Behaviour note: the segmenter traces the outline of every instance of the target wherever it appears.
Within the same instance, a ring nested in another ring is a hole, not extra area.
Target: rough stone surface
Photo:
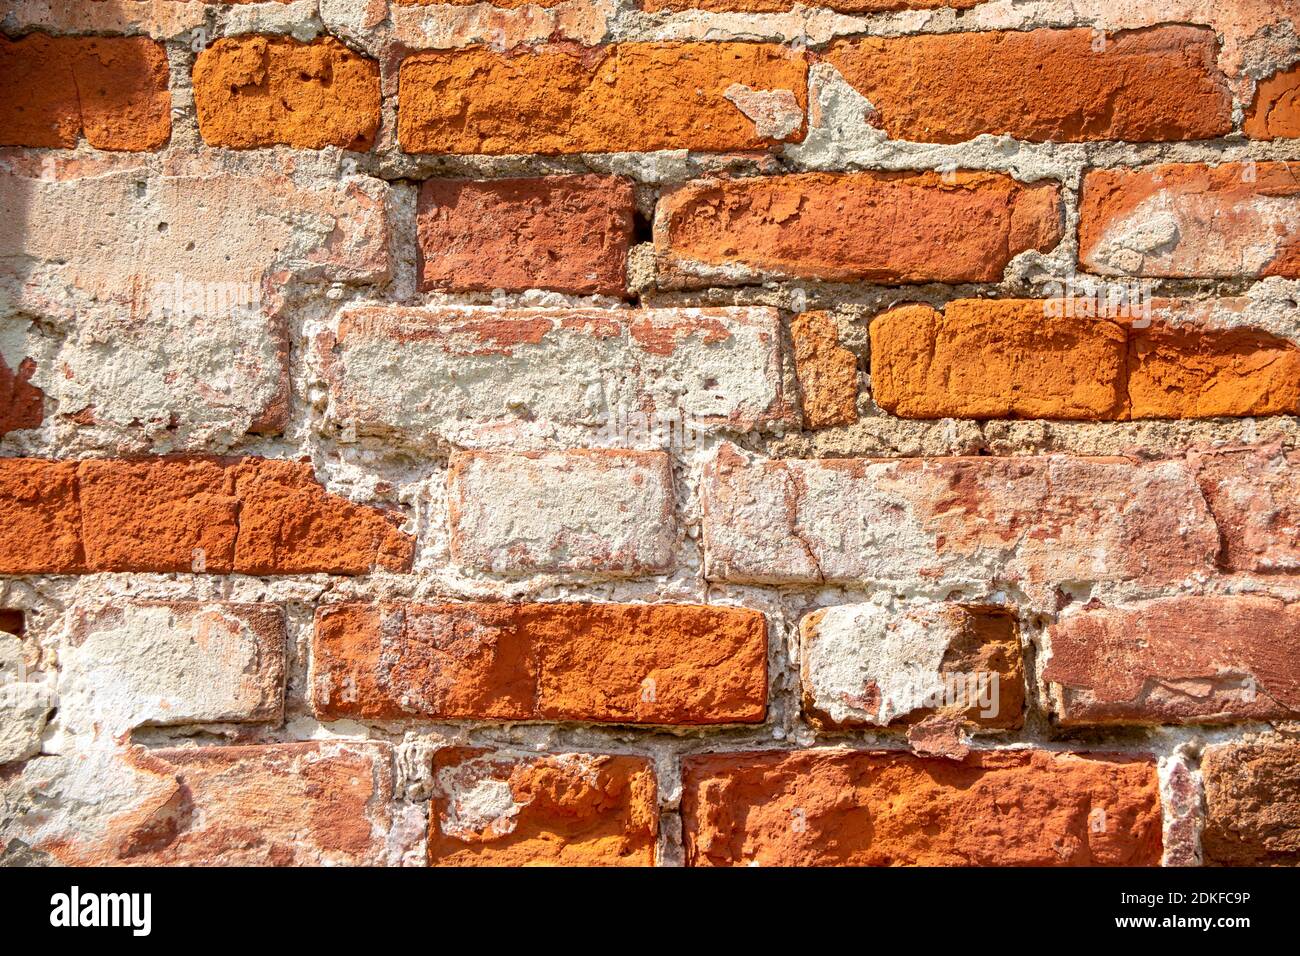
[[[1122,459],[1018,458],[951,458],[887,460],[757,460],[725,444],[707,465],[702,483],[705,572],[709,580],[739,583],[926,583],[934,587],[1013,582],[1029,586],[1089,581],[1134,581],[1170,584],[1212,570],[1219,548],[1218,531],[1187,464],[1179,460],[1139,463]]]
[[[1145,142],[1217,138],[1232,130],[1232,95],[1216,64],[1217,40],[1211,29],[1172,25],[1105,36],[1102,44],[1090,29],[966,33],[888,38],[857,38],[834,41],[825,52],[826,60],[875,107],[878,122],[894,139],[956,144],[984,133],[1005,134],[1030,142],[1122,140]]]
[[[756,865],[936,865],[1156,865],[1161,858],[1161,808],[1155,766],[1148,759],[1024,751],[978,752],[959,762],[893,753],[815,750],[793,752],[721,754],[685,758],[682,806],[687,864],[699,866]]]
[[[0,765],[27,759],[40,752],[41,737],[54,704],[53,696],[42,681],[30,679],[22,639],[21,616],[0,610]]]
[[[439,750],[434,759],[434,793],[430,811],[429,862],[436,866],[509,866],[532,865],[594,866],[652,866],[656,859],[657,811],[656,781],[651,762],[643,758],[582,753],[518,756],[470,748],[453,747]]]
[[[1278,276],[1300,277],[1300,242],[1295,225],[1300,219],[1300,163],[1228,163],[1215,167],[1190,164],[1164,165],[1141,169],[1093,170],[1085,177],[1081,202],[1080,259],[1085,268],[1102,274],[1153,277],[1199,277]]]
[[[144,37],[65,37],[34,33],[16,40],[0,36],[0,141],[0,145],[57,148],[74,148],[82,137],[96,149],[128,151],[154,150],[167,143],[171,130],[168,58],[163,46]]]
[[[678,540],[671,459],[667,454],[654,452],[576,451],[543,453],[505,453],[467,452],[454,454],[450,463],[448,495],[452,558],[481,571],[509,574],[580,571],[620,575],[663,573],[673,568]]]
[[[499,53],[486,49],[423,52],[407,57],[402,64],[398,134],[403,149],[416,153],[491,154],[552,154],[670,149],[721,150],[761,149],[778,141],[798,141],[803,135],[802,112],[806,104],[806,64],[802,54],[770,44],[728,43],[633,43],[578,50],[555,46]],[[726,95],[736,87],[763,92],[800,116],[792,129],[767,130]]]
[[[390,825],[393,790],[391,748],[381,743],[331,741],[253,746],[216,746],[152,749],[133,747],[121,751],[98,747],[67,756],[37,758],[27,763],[18,776],[4,783],[5,795],[21,802],[19,814],[6,820],[0,834],[0,849],[15,839],[65,865],[116,866],[121,865],[250,866],[380,865],[388,860],[386,833]],[[39,793],[42,802],[57,801],[62,812],[50,815],[29,801]]]
[[[426,290],[475,291],[545,289],[576,294],[626,295],[627,256],[633,233],[634,202],[632,181],[623,178],[588,175],[490,181],[429,180],[420,187],[418,219],[422,288]]]
[[[1017,728],[1023,724],[1024,678],[1019,639],[1013,614],[1004,609],[943,604],[894,609],[872,604],[837,605],[805,616],[800,623],[803,708],[815,725],[831,728],[902,725],[915,723],[942,713],[957,717],[971,726],[988,729]]]
[[[805,427],[814,429],[849,424],[857,420],[858,377],[857,358],[852,351],[840,345],[834,319],[826,313],[804,313],[795,317],[790,324],[803,417]]]
[[[349,604],[323,607],[318,611],[313,648],[312,705],[321,718],[402,719],[573,720],[638,724],[723,724],[761,722],[766,708],[766,624],[761,613],[733,608],[683,605],[454,603],[437,605]]]
[[[199,128],[205,141],[215,146],[243,149],[281,144],[314,150],[327,146],[364,151],[372,147],[380,121],[380,83],[378,63],[352,51],[331,36],[309,43],[301,43],[289,37],[250,36],[221,38],[199,54],[194,65],[193,86]]]
[[[996,173],[942,173],[899,173],[807,174],[693,182],[667,193],[656,213],[655,238],[659,284],[664,287],[696,287],[717,284],[740,284],[768,277],[892,283],[998,281],[1013,257],[1030,249],[1048,253],[1062,238],[1060,203],[1056,184],[1026,185]]]
[[[78,610],[64,647],[59,702],[68,726],[75,730],[113,736],[143,725],[177,725],[237,721],[279,721],[283,712],[286,630],[282,608],[260,604],[136,601]]]
[[[636,443],[638,430],[675,421],[698,430],[751,428],[789,417],[781,374],[779,316],[770,309],[523,310],[363,308],[344,312],[336,329],[318,342],[333,400],[332,417],[362,433],[397,435],[419,443],[446,441],[464,445],[532,444],[542,434],[597,435],[614,444]]]
[[[1205,783],[1207,811],[1202,840],[1207,864],[1237,866],[1268,865],[1295,865],[1300,862],[1300,744],[1295,741],[1262,741],[1255,743],[1221,745],[1207,748],[1200,766]]]
[[[1294,719],[1300,712],[1300,607],[1269,596],[1181,596],[1110,607],[1084,608],[1063,618],[1047,632],[1050,654],[1042,677],[1049,682],[1055,714],[1065,724],[1222,722],[1236,720]]]

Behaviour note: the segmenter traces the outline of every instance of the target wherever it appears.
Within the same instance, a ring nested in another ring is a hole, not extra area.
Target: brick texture
[[[976,753],[959,762],[864,751],[813,750],[786,753],[705,755],[684,760],[682,810],[687,863],[695,866],[762,865],[930,865],[934,866],[1001,865],[1153,865],[1161,856],[1161,810],[1154,763],[1146,759],[1037,752]]]
[[[352,604],[324,607],[318,612],[313,647],[312,695],[315,711],[323,718],[537,720],[571,720],[641,724],[714,724],[761,722],[766,706],[766,626],[762,614],[742,609],[685,605],[456,603],[436,605]]]
[[[500,54],[485,48],[417,53],[405,59],[401,67],[398,136],[405,151],[417,153],[466,154],[555,154],[659,149],[730,150],[758,149],[783,141],[802,139],[806,101],[806,64],[802,55],[771,44],[729,43],[633,43],[581,50],[552,46]]]
[[[791,320],[790,331],[795,353],[796,373],[801,396],[804,425],[809,428],[822,428],[853,423],[858,418],[857,405],[859,386],[856,354],[840,344],[834,319],[826,313],[804,313]]]
[[[1267,741],[1254,744],[1229,744],[1206,748],[1201,768],[1206,790],[1206,819],[1202,837],[1206,864],[1237,866],[1264,865],[1296,865],[1300,860],[1300,745],[1293,741]]]
[[[1300,138],[1300,65],[1280,72],[1259,82],[1255,97],[1244,122],[1243,130],[1251,139],[1266,140]]]
[[[424,290],[475,291],[545,289],[576,294],[626,295],[627,256],[633,233],[634,205],[632,182],[626,179],[589,175],[495,181],[427,180],[420,189],[418,217],[421,281]]]
[[[656,860],[657,804],[655,777],[651,761],[637,757],[577,753],[527,757],[456,747],[439,750],[434,758],[434,794],[430,809],[429,860],[433,866],[505,866],[536,865],[591,866],[651,866]]]
[[[1232,96],[1216,64],[1218,45],[1213,30],[1184,26],[1167,26],[1104,36],[1089,29],[962,33],[894,38],[843,39],[833,42],[825,52],[826,60],[869,100],[876,111],[876,122],[895,139],[955,144],[982,134],[1005,134],[1031,142],[1125,140],[1143,142],[1213,139],[1232,130]]]
[[[1300,163],[1228,163],[1213,167],[1185,163],[1131,170],[1093,170],[1085,176],[1080,213],[1080,259],[1087,269],[1103,274],[1154,277],[1200,277],[1223,278],[1271,276],[1300,277],[1300,242],[1293,227],[1300,215]]]
[[[348,49],[343,43],[329,36],[306,44],[290,38],[252,35],[220,39],[200,53],[194,64],[193,85],[199,127],[205,141],[215,146],[243,149],[281,144],[310,149],[332,146],[352,150],[368,150],[373,144],[380,120],[380,88],[378,63]]]
[[[0,145],[57,148],[74,148],[82,137],[95,149],[126,151],[154,151],[168,142],[171,131],[168,55],[161,44],[144,37],[101,37],[51,36],[35,32],[15,41],[0,35]]]
[[[890,283],[998,281],[1012,258],[1028,250],[1049,251],[1062,239],[1058,186],[1052,183],[1027,185],[998,174],[961,172],[946,176],[934,173],[860,173],[841,175],[814,173],[692,183],[668,193],[657,209],[655,239],[660,284],[687,287],[741,283],[769,277]]]

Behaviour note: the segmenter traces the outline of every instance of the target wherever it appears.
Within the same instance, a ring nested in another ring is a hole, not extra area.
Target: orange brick
[[[1243,130],[1248,137],[1259,140],[1269,140],[1291,138],[1300,138],[1300,64],[1288,70],[1282,71],[1258,83],[1254,100],[1245,118]]]
[[[656,213],[655,243],[661,287],[691,287],[741,283],[768,278],[806,278],[830,281],[868,281],[888,283],[1000,281],[1011,258],[1027,250],[1050,251],[1063,237],[1058,187],[1054,184],[1025,185],[998,173],[958,173],[946,178],[937,173],[864,173],[844,174],[815,173],[690,183],[665,195]]]
[[[78,500],[76,463],[3,457],[0,461],[0,574],[76,573],[84,570],[85,562],[81,539],[82,516]]]
[[[805,426],[814,429],[850,424],[858,419],[856,406],[858,391],[857,359],[853,352],[839,344],[835,321],[828,313],[803,313],[792,320],[790,328],[795,352],[796,372],[802,396],[802,407]]]
[[[99,149],[129,151],[157,150],[171,137],[168,58],[162,45],[145,37],[103,37],[51,36],[35,32],[16,41],[0,36],[0,145],[63,148],[75,147],[83,133],[88,144]]]
[[[1196,164],[1172,164],[1136,169],[1092,170],[1085,176],[1081,200],[1079,240],[1081,264],[1090,271],[1102,274],[1184,278],[1228,278],[1273,276],[1300,277],[1300,165],[1284,163],[1228,163],[1215,167]]]
[[[303,44],[289,37],[250,35],[219,39],[197,56],[193,73],[195,104],[200,131],[205,141],[212,145],[243,149],[281,144],[311,150],[331,146],[364,152],[372,147],[380,120],[380,87],[378,62],[354,52],[331,36]]]
[[[905,418],[1070,418],[1102,419],[1120,417],[1124,411],[1123,373],[1125,368],[1126,336],[1123,328],[1113,321],[1046,317],[1046,302],[1022,300],[965,300],[949,303],[943,313],[924,305],[905,306],[885,313],[870,324],[872,395],[879,406]]]
[[[545,154],[686,149],[707,151],[761,149],[778,142],[803,139],[807,68],[803,55],[769,43],[623,43],[585,50],[553,46],[498,53],[486,48],[423,52],[407,57],[401,65],[398,133],[403,150],[415,153],[490,154],[534,153]]]
[[[1122,140],[1145,142],[1219,138],[1232,130],[1232,94],[1216,63],[1218,44],[1213,29],[1185,26],[1166,26],[1107,35],[1103,46],[1091,29],[982,32],[885,38],[853,38],[833,42],[823,55],[869,101],[892,139],[956,144],[982,134],[1005,134],[1031,142]]]
[[[545,289],[576,294],[626,295],[626,264],[633,233],[634,202],[632,181],[615,177],[580,175],[492,181],[428,180],[420,189],[418,218],[421,282],[423,290],[475,291]]]
[[[766,625],[761,613],[733,608],[684,605],[455,603],[435,605],[333,605],[318,610],[313,647],[313,707],[321,718],[402,719],[565,720],[643,724],[707,724],[761,722],[766,708]]]
[[[920,758],[902,753],[815,750],[784,753],[713,754],[684,758],[682,808],[685,849],[688,865],[844,865],[1017,866],[1156,865],[1161,860],[1161,808],[1155,764],[1150,759],[1026,751],[974,752],[962,761]]]
[[[44,419],[44,392],[31,383],[32,376],[36,370],[36,363],[29,357],[20,358],[16,369],[11,369],[0,355],[0,437],[11,431],[38,428]]]
[[[646,758],[578,753],[537,756],[516,756],[468,748],[443,748],[434,756],[434,787],[429,826],[429,862],[436,866],[508,866],[531,865],[595,866],[653,866],[655,861],[658,817],[656,784],[652,764]]]
[[[791,11],[803,0],[640,0],[641,9],[650,12],[694,10],[761,13]],[[904,10],[930,10],[948,8],[959,10],[970,9],[985,0],[821,0],[815,5],[848,14],[867,14],[892,12]]]

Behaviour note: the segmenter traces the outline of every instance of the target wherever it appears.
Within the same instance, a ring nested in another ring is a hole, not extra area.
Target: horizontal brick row
[[[999,300],[957,300],[939,310],[922,304],[897,308],[871,321],[872,396],[879,406],[904,418],[1024,418],[1113,420],[1291,414],[1300,413],[1300,345],[1251,328],[1211,328],[1207,317],[1213,312],[1204,303],[1157,301],[1119,310],[1121,315],[1071,315],[1061,301]],[[1212,305],[1220,310],[1245,312],[1245,300],[1224,300]]]
[[[322,718],[532,720],[668,724],[752,723],[762,721],[766,708],[766,626],[763,614],[742,609],[683,605],[466,603],[430,604],[341,604],[319,609],[312,646],[312,699],[315,712]]]
[[[309,463],[261,459],[165,458],[130,460],[99,459],[80,462],[0,458],[0,574],[68,574],[109,571],[241,573],[259,575],[323,572],[362,575],[377,567],[400,571],[410,568],[414,539],[398,530],[401,517],[327,493],[316,481]]]
[[[18,812],[0,836],[61,863],[88,865],[373,865],[403,861],[446,866],[545,864],[653,866],[659,825],[656,777],[651,760],[636,756],[586,753],[516,754],[456,746],[434,753],[426,859],[414,857],[409,827],[394,814],[393,754],[387,744],[331,742],[92,751],[82,755],[37,758],[0,783],[12,807],[36,793],[76,810],[67,814]],[[958,760],[932,759],[896,751],[820,750],[697,754],[683,759],[682,832],[687,865],[1155,865],[1162,859],[1161,802],[1154,760],[1140,755],[1079,754],[1026,750],[980,751]],[[1209,746],[1201,762],[1206,792],[1204,859],[1212,864],[1294,863],[1300,855],[1300,823],[1293,811],[1300,790],[1294,741]]]
[[[667,41],[571,48],[556,44],[499,51],[486,47],[413,52],[399,61],[398,139],[407,152],[455,154],[548,154],[686,149],[706,151],[753,150],[805,136],[810,53],[770,43]],[[1219,65],[1216,32],[1204,27],[1167,25],[1106,35],[1085,29],[1047,29],[839,39],[817,54],[873,104],[873,120],[896,139],[954,144],[982,134],[1007,134],[1026,141],[1167,141],[1218,138],[1233,130],[1232,95]],[[243,149],[278,144],[304,148],[371,149],[380,124],[380,64],[328,36],[305,42],[279,35],[248,34],[219,38],[196,56],[192,79],[200,132],[210,145]],[[38,33],[16,40],[0,37],[12,94],[0,116],[0,140],[9,145],[70,147],[82,132],[98,148],[148,150],[164,144],[171,130],[167,56],[160,43],[141,37],[53,37]],[[1246,134],[1263,139],[1289,135],[1294,115],[1294,76],[1285,72],[1262,83],[1246,118]],[[901,8],[899,1],[840,0],[851,13]],[[780,1],[758,0],[760,9],[785,9]]]
[[[1067,457],[799,460],[761,460],[725,444],[705,467],[701,486],[705,572],[709,580],[765,584],[928,582],[937,587],[1006,582],[1049,588],[1061,582],[1135,581],[1151,586],[1218,571],[1294,571],[1300,564],[1295,535],[1298,456],[1258,449],[1160,461]]]

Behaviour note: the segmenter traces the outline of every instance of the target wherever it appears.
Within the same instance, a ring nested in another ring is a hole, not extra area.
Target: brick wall
[[[414,865],[1259,864],[1300,862],[1300,7],[1296,0],[826,0],[550,0],[537,4],[412,0],[14,0],[0,23],[0,862]]]

